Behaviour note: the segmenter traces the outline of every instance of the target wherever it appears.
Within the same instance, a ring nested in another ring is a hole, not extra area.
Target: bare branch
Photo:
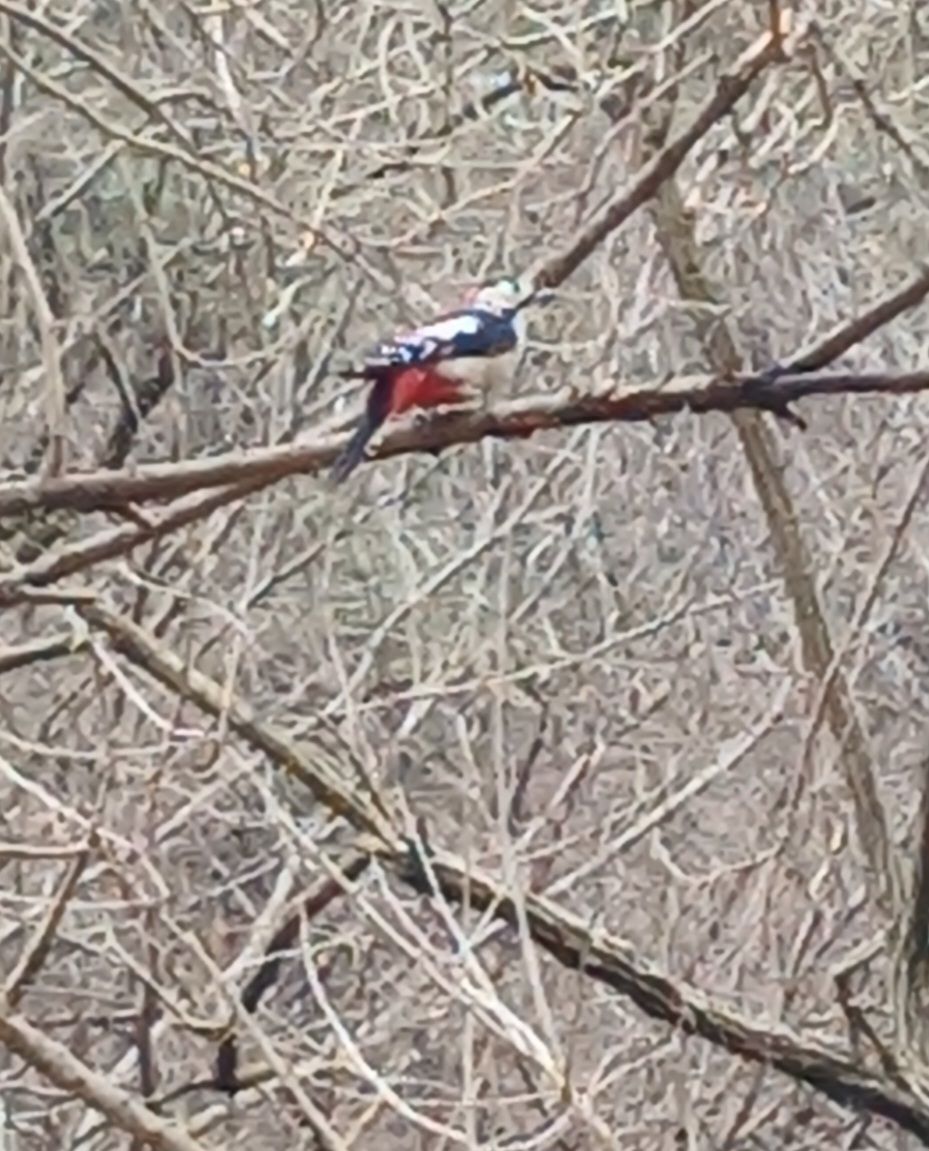
[[[521,896],[531,937],[562,965],[579,972],[632,1000],[645,1014],[757,1064],[769,1065],[828,1097],[843,1107],[885,1117],[929,1146],[929,1104],[915,1070],[898,1083],[863,1069],[855,1059],[837,1049],[807,1040],[784,1025],[773,1022],[763,1024],[718,1005],[700,991],[670,977],[643,961],[622,941],[604,932],[591,930],[581,918],[542,897],[526,893]],[[520,919],[516,903],[505,888],[485,872],[463,867],[455,857],[431,851],[426,865],[441,895],[449,901],[488,911],[517,931]],[[401,879],[429,895],[433,890],[423,871],[423,861],[411,851],[403,862],[390,864]]]
[[[763,375],[740,375],[731,381],[708,376],[680,377],[662,384],[630,389],[614,386],[599,392],[579,395],[568,392],[525,397],[484,412],[457,413],[386,434],[374,456],[385,459],[415,451],[432,452],[489,438],[525,438],[539,431],[610,422],[641,422],[680,412],[730,412],[740,409],[776,410],[804,398],[846,395],[907,395],[929,390],[929,371],[902,373],[834,373],[787,375],[772,381]],[[203,488],[254,482],[258,488],[295,474],[312,474],[332,463],[349,437],[344,433],[277,447],[233,452],[184,463],[143,465],[129,471],[74,473],[53,481],[20,480],[0,484],[0,518],[41,509],[101,510],[180,496]]]
[[[906,311],[918,305],[929,295],[929,264],[903,285],[880,298],[864,312],[839,325],[811,349],[790,359],[785,368],[785,372],[817,372],[827,367],[840,356]]]
[[[918,1042],[924,1032],[924,1004],[922,1000],[929,981],[929,759],[921,765],[922,777],[921,800],[917,816],[917,837],[913,873],[913,888],[902,946],[902,974],[903,985],[900,990],[902,999],[898,1009],[908,1022],[911,1041]]]
[[[736,411],[734,420],[771,534],[799,632],[805,666],[817,681],[829,686],[824,698],[833,739],[844,749],[843,762],[855,805],[858,832],[867,860],[867,876],[877,898],[890,912],[898,905],[899,885],[886,814],[881,799],[865,735],[858,722],[850,692],[834,661],[832,639],[817,595],[811,558],[798,527],[798,518],[777,457],[776,444],[758,412]],[[656,202],[655,217],[660,237],[683,298],[715,303],[715,294],[703,271],[701,254],[691,220],[686,216],[678,189],[669,181]],[[703,339],[711,362],[724,374],[734,371],[740,358],[736,340],[725,323],[701,322]],[[790,401],[785,396],[780,405],[771,408],[780,415],[787,414]],[[855,338],[863,338],[869,326],[859,322],[854,328]],[[824,346],[833,353],[840,344],[834,339]],[[845,339],[851,339],[852,325],[845,328]]]
[[[203,1145],[194,1139],[178,1124],[161,1118],[122,1089],[113,1085],[105,1075],[95,1071],[78,1058],[64,1045],[52,1039],[21,1016],[13,1013],[6,1002],[0,997],[0,1043],[44,1076],[63,1092],[81,1099],[87,1106],[104,1114],[115,1127],[134,1136],[146,1145],[165,1151],[205,1151]]]
[[[750,1061],[767,1064],[821,1092],[844,1107],[880,1115],[918,1136],[929,1147],[929,1106],[917,1081],[891,1082],[864,1069],[840,1051],[808,1041],[778,1023],[763,1025],[716,1005],[701,992],[668,977],[637,958],[625,944],[604,933],[591,930],[583,920],[544,898],[523,893],[520,902],[531,937],[560,963],[610,987],[631,1000],[648,1015],[708,1041]],[[331,810],[348,818],[360,832],[375,831],[365,844],[409,884],[426,895],[433,892],[433,879],[445,899],[487,912],[518,930],[521,912],[510,893],[490,876],[432,847],[425,858],[369,808],[367,802],[336,779],[337,768],[323,763],[324,754],[318,744],[306,753],[251,715],[247,707],[213,681],[182,663],[140,627],[96,605],[81,611],[93,625],[105,628],[117,649],[174,691],[216,716],[225,702],[229,725],[282,769],[305,781]]]
[[[190,140],[173,122],[160,104],[146,96],[129,77],[123,74],[117,67],[94,48],[80,40],[72,33],[45,18],[39,13],[31,11],[9,0],[0,0],[0,11],[19,23],[45,36],[91,67],[108,81],[116,90],[157,122],[163,124],[182,145],[190,147]]]
[[[690,124],[650,162],[631,188],[620,193],[600,210],[592,221],[582,227],[560,253],[542,258],[529,277],[537,287],[552,288],[562,284],[598,246],[639,208],[651,199],[666,180],[673,176],[692,149],[736,104],[768,65],[780,58],[785,48],[784,38],[769,31],[752,46],[729,72],[720,77],[714,94],[695,116]],[[795,44],[806,32],[802,26],[790,36],[790,43]]]
[[[78,609],[88,623],[105,631],[109,636],[114,648],[171,690],[217,718],[223,717],[231,729],[308,787],[312,793],[334,813],[345,816],[360,830],[370,833],[387,843],[395,837],[378,807],[350,786],[318,740],[311,760],[286,736],[260,724],[249,707],[237,699],[229,703],[229,691],[193,668],[188,668],[184,661],[137,624],[97,603]]]
[[[34,664],[66,656],[79,649],[82,644],[75,641],[75,637],[66,633],[62,633],[22,644],[0,649],[0,674],[28,667]]]
[[[13,255],[21,269],[30,293],[40,338],[45,374],[47,421],[50,450],[48,468],[50,476],[59,475],[65,464],[66,442],[66,401],[59,346],[54,333],[54,316],[45,295],[39,275],[33,262],[15,210],[6,193],[0,185],[0,217],[7,231]]]
[[[242,1010],[253,1015],[267,991],[276,984],[284,952],[292,950],[299,938],[302,918],[311,921],[318,916],[345,891],[344,884],[328,877],[303,899],[300,908],[279,927],[267,945],[262,963],[243,988],[239,996]],[[216,1086],[225,1091],[235,1093],[240,1087],[237,1071],[238,1055],[235,1033],[231,1033],[222,1040],[217,1051],[216,1064]],[[370,864],[371,856],[357,852],[340,868],[346,881],[352,882],[360,877]]]
[[[22,997],[44,964],[67,906],[87,865],[94,842],[94,837],[92,833],[85,850],[71,861],[65,871],[56,891],[51,898],[45,916],[7,980],[2,993],[9,1007],[15,1009],[21,1001]]]

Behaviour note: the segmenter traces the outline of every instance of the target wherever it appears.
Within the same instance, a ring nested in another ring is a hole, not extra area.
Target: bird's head
[[[501,313],[516,309],[527,294],[517,278],[507,277],[473,289],[468,295],[467,301],[470,306],[492,312]]]

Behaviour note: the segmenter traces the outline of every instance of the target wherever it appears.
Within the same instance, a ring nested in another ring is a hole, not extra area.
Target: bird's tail
[[[390,407],[390,382],[385,379],[378,379],[369,395],[365,411],[353,436],[334,462],[330,475],[333,483],[338,484],[344,481],[363,459],[367,445],[386,418]]]
[[[336,459],[330,473],[332,482],[336,484],[342,483],[358,465],[363,459],[367,445],[376,430],[376,426],[365,412],[358,427],[346,446]]]

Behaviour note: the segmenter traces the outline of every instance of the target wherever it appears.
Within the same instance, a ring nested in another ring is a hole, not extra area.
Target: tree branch
[[[223,717],[231,730],[309,788],[313,795],[330,810],[345,817],[358,829],[388,844],[396,841],[396,836],[379,805],[366,797],[346,779],[340,766],[316,738],[311,758],[285,735],[259,722],[250,707],[240,700],[232,699],[223,687],[192,667],[138,624],[96,602],[76,609],[89,624],[107,632],[114,648],[180,697],[196,704],[202,711],[217,718]]]
[[[243,1011],[252,1014],[256,1011],[265,993],[276,983],[284,953],[293,948],[298,939],[302,918],[310,921],[320,915],[331,903],[345,892],[345,883],[326,877],[302,901],[299,909],[285,920],[273,935],[266,948],[263,961],[242,989],[239,998]],[[217,1050],[216,1065],[216,1086],[232,1095],[242,1087],[238,1077],[238,1053],[236,1036],[233,1032],[223,1038]],[[363,874],[371,862],[371,856],[365,853],[355,853],[341,868],[344,881],[353,882]]]
[[[421,424],[396,429],[385,436],[374,456],[380,460],[416,451],[434,452],[487,438],[525,438],[539,431],[608,422],[642,422],[687,410],[702,414],[749,409],[776,411],[803,398],[845,395],[905,395],[929,390],[929,371],[787,375],[772,381],[763,374],[741,375],[730,381],[710,376],[690,376],[635,389],[616,387],[580,395],[567,392],[526,396],[485,411],[448,414]],[[197,490],[254,481],[257,489],[291,475],[316,473],[333,461],[347,441],[350,432],[308,438],[299,443],[227,453],[179,463],[141,465],[129,470],[76,473],[46,482],[29,479],[0,483],[0,519],[38,509],[110,510],[148,501],[171,499]]]
[[[891,837],[868,746],[845,679],[834,664],[833,643],[818,598],[811,559],[778,457],[777,442],[759,412],[735,411],[734,422],[767,523],[799,635],[804,667],[817,683],[825,685],[824,710],[833,739],[842,750],[842,763],[854,804],[857,832],[868,864],[864,874],[877,903],[891,915],[899,902],[898,872],[894,865]],[[660,241],[683,298],[717,305],[718,295],[704,273],[702,254],[695,237],[693,221],[686,215],[680,193],[673,181],[664,185],[652,208]],[[724,322],[708,322],[702,315],[697,320],[709,362],[723,374],[736,371],[741,359],[736,338]],[[836,347],[867,334],[868,322],[846,326],[843,341],[829,340],[819,355],[833,354]],[[786,395],[778,414],[786,414],[790,399]]]
[[[640,207],[654,197],[661,185],[675,174],[689,153],[714,125],[729,113],[767,66],[782,57],[788,46],[793,46],[806,34],[806,26],[801,24],[786,41],[782,35],[767,32],[745,53],[731,70],[720,77],[713,95],[697,113],[689,125],[653,158],[631,188],[622,191],[610,201],[575,235],[561,252],[541,259],[529,277],[537,288],[554,288],[564,282],[610,233],[616,230]]]
[[[786,373],[819,371],[827,367],[852,347],[862,342],[879,329],[904,312],[918,305],[929,295],[929,265],[925,265],[916,275],[901,286],[876,301],[867,311],[840,324],[810,350],[790,359],[785,367]]]
[[[65,388],[61,365],[61,352],[54,331],[55,318],[42,285],[41,279],[29,252],[28,246],[14,207],[0,186],[0,221],[5,227],[13,256],[23,275],[31,297],[40,340],[45,378],[48,439],[50,444],[48,464],[50,474],[58,475],[64,467],[66,451],[66,410]]]
[[[0,1042],[28,1065],[34,1068],[67,1095],[78,1097],[90,1107],[104,1114],[114,1126],[134,1136],[144,1144],[166,1151],[205,1151],[203,1145],[191,1137],[186,1130],[175,1123],[161,1118],[139,1101],[78,1059],[66,1046],[52,1039],[21,1016],[13,1013],[4,999],[0,996]]]
[[[542,897],[526,893],[521,896],[530,936],[563,966],[579,972],[632,1000],[645,1014],[753,1062],[771,1066],[823,1094],[843,1107],[885,1117],[929,1146],[929,1103],[922,1083],[904,1078],[898,1083],[860,1067],[855,1059],[835,1048],[810,1041],[780,1023],[760,1023],[722,1007],[691,986],[671,979],[639,958],[621,939],[590,929],[580,917]],[[491,913],[518,932],[521,918],[515,902],[501,883],[482,871],[464,865],[453,856],[430,851],[428,869],[440,893],[451,902]],[[409,852],[402,863],[391,862],[398,877],[423,891],[423,864]]]
[[[929,987],[929,758],[921,763],[922,780],[921,799],[916,821],[917,834],[913,868],[913,885],[900,952],[897,1015],[898,1031],[906,1036],[910,1045],[918,1049],[925,1042],[926,1030],[925,1024],[927,991]]]
[[[71,632],[30,641],[21,645],[0,649],[0,674],[5,673],[72,654],[83,646],[83,641],[78,640]]]

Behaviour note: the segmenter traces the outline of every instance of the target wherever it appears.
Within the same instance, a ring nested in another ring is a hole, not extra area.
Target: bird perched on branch
[[[506,278],[478,289],[469,296],[466,306],[440,315],[434,321],[378,345],[366,358],[362,367],[341,372],[342,377],[370,379],[373,384],[357,430],[333,465],[332,478],[337,483],[345,479],[362,460],[369,440],[388,418],[412,410],[469,403],[512,378],[525,334],[525,318],[521,310],[537,296],[525,293],[517,280]]]

